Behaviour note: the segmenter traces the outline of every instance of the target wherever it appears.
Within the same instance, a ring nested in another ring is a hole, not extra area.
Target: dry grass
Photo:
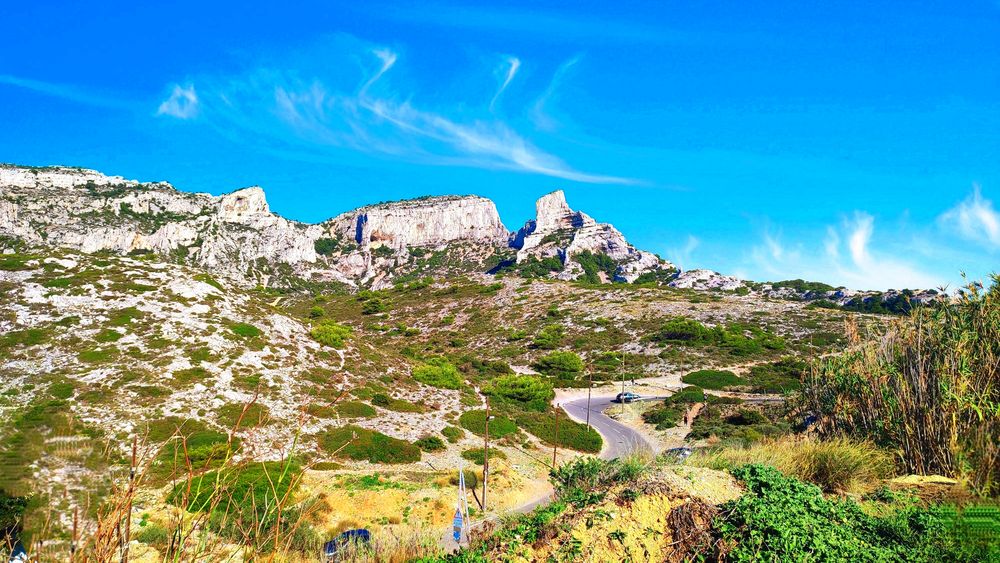
[[[726,470],[746,464],[760,464],[773,466],[786,475],[816,484],[827,491],[861,493],[873,490],[886,478],[891,476],[894,468],[891,455],[870,442],[858,441],[842,438],[826,440],[784,438],[755,443],[746,448],[728,448],[697,452],[688,459],[686,463],[721,470]]]

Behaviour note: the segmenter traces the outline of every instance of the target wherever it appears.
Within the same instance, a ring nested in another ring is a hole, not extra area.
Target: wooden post
[[[588,396],[587,401],[586,424],[588,431],[590,428],[590,418],[591,406],[592,384],[592,372],[588,371]]]
[[[133,436],[133,440],[131,461],[127,496],[124,532],[122,537],[123,543],[122,556],[121,563],[128,563],[129,554],[130,534],[131,518],[136,472],[137,444],[137,436]]]
[[[557,404],[555,407],[554,415],[555,419],[554,423],[555,429],[554,428],[555,436],[553,442],[554,445],[553,450],[553,457],[552,466],[554,470],[556,468],[557,460],[558,443],[559,435],[559,414],[560,406]]]
[[[490,412],[489,397],[487,394],[486,399],[486,410],[484,436],[484,462],[482,492],[482,506],[484,513],[487,509],[487,484],[489,468],[489,426]]]
[[[625,392],[625,352],[623,348],[622,352],[621,371],[622,383],[622,387],[621,408],[621,412],[624,416],[625,408],[625,400],[624,396]]]

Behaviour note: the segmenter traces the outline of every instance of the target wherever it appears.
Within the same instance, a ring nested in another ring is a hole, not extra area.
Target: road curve
[[[604,442],[600,457],[604,459],[614,459],[638,450],[656,451],[653,447],[640,432],[614,420],[603,413],[613,403],[614,396],[599,396],[590,398],[590,425],[601,434]],[[587,418],[587,398],[582,398],[561,403],[561,407],[570,417],[579,422],[585,423]],[[644,397],[643,400],[654,400],[662,397]]]

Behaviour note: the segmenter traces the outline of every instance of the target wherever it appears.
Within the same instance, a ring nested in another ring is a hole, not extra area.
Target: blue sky
[[[9,22],[0,41],[0,162],[78,165],[141,180],[168,180],[181,189],[221,193],[255,183],[265,187],[273,210],[296,220],[318,221],[366,203],[428,194],[473,193],[492,198],[512,230],[532,216],[536,197],[563,188],[572,206],[619,227],[635,245],[661,254],[686,268],[705,267],[762,281],[801,277],[861,288],[958,285],[962,270],[977,279],[1000,269],[1000,9],[998,1],[936,2],[582,2],[569,9],[556,2],[505,2],[503,7],[467,3],[297,2],[169,2],[146,5],[134,2],[6,2],[0,9],[0,20]]]

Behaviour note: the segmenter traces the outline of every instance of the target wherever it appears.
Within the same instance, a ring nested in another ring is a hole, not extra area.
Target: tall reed
[[[983,495],[1000,495],[1000,277],[994,276],[990,288],[971,282],[954,299],[936,308],[915,307],[909,316],[891,321],[888,325],[848,326],[850,344],[845,354],[824,359],[807,375],[802,392],[806,407],[819,415],[819,428],[823,434],[843,434],[866,438],[894,451],[905,470],[921,474],[942,474],[962,479]]]

